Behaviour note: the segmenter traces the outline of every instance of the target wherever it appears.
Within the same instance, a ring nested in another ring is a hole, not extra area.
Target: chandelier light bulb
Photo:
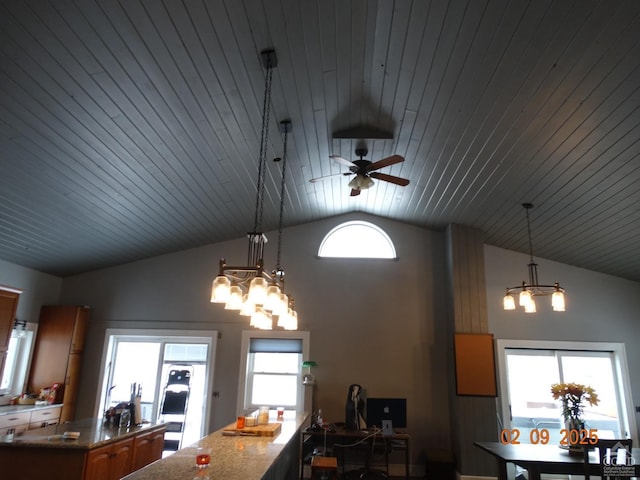
[[[520,292],[519,297],[519,306],[525,307],[525,310],[527,307],[533,300],[531,292],[528,290],[524,289]]]
[[[515,300],[513,296],[509,294],[506,294],[503,299],[503,309],[506,310],[515,310],[516,306],[515,305]]]
[[[231,310],[240,310],[242,306],[243,302],[243,293],[241,288],[237,285],[231,285],[230,290],[229,296],[224,309]]]
[[[267,287],[266,294],[266,300],[264,304],[264,308],[273,312],[275,310],[276,310],[280,302],[280,298],[281,292],[280,288],[277,284],[273,283]]]
[[[220,275],[214,279],[212,286],[211,299],[211,303],[226,303],[229,299],[231,287],[231,282],[226,276]]]
[[[255,305],[248,300],[248,294],[244,294],[242,298],[242,303],[239,314],[242,316],[252,316],[255,311]]]
[[[534,299],[532,297],[529,302],[524,308],[525,313],[536,313],[536,304]]]
[[[249,301],[257,305],[264,305],[267,299],[267,293],[268,283],[266,279],[257,275],[251,282],[249,288],[248,296]]]
[[[558,289],[552,294],[552,307],[554,311],[558,311],[563,312],[565,311],[565,300],[563,292]]]

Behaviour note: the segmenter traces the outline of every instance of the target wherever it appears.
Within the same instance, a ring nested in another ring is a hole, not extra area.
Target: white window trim
[[[516,349],[563,350],[575,350],[592,351],[613,352],[614,364],[619,381],[619,388],[622,395],[621,403],[623,407],[621,413],[624,423],[629,427],[629,434],[634,443],[638,443],[638,435],[634,412],[631,388],[631,384],[625,347],[624,343],[594,342],[554,341],[497,339],[496,343],[500,393],[499,402],[501,408],[499,413],[506,428],[509,421],[505,416],[509,409],[508,391],[506,369],[506,350],[510,348]]]
[[[302,340],[302,358],[308,360],[310,339],[310,332],[306,331],[281,331],[249,330],[242,332],[242,339],[240,353],[240,370],[237,403],[237,414],[240,415],[244,410],[244,400],[246,391],[247,375],[247,365],[250,342],[252,338],[285,338],[298,339]],[[300,400],[298,403],[297,413],[303,413],[305,404],[304,391],[304,386],[302,382],[302,367],[300,364],[300,378],[298,384],[298,397]]]

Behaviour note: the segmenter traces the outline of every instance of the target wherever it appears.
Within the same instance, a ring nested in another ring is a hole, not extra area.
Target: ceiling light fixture
[[[536,313],[536,308],[535,297],[540,296],[551,296],[552,307],[554,311],[565,311],[565,305],[564,290],[557,281],[552,285],[542,285],[538,283],[537,265],[534,261],[530,226],[529,211],[534,205],[530,203],[523,203],[526,213],[528,238],[529,244],[530,261],[528,265],[529,282],[523,281],[521,286],[513,287],[507,287],[503,302],[503,306],[504,310],[516,310],[515,296],[518,295],[518,305],[524,307],[525,313]]]
[[[284,146],[280,206],[280,216],[277,266],[270,274],[265,271],[263,260],[264,248],[267,238],[261,230],[265,188],[265,177],[269,127],[269,115],[271,100],[272,71],[277,65],[277,58],[274,50],[266,50],[261,53],[262,64],[266,70],[259,159],[255,210],[253,230],[247,234],[248,240],[247,266],[228,266],[224,258],[219,260],[219,272],[212,284],[211,303],[225,303],[225,309],[238,310],[241,316],[251,316],[250,325],[256,328],[269,330],[273,328],[273,315],[278,316],[278,326],[290,330],[297,329],[297,313],[293,307],[293,301],[284,292],[284,272],[280,266],[280,251],[282,227],[287,140],[287,136],[291,128],[291,121],[281,122],[281,130],[284,134]]]

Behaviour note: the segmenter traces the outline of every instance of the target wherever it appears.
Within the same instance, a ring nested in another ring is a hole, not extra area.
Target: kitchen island
[[[162,454],[165,425],[149,423],[138,426],[121,428],[105,425],[102,419],[88,419],[65,423],[23,432],[0,436],[0,461],[3,477],[25,480],[37,479],[58,480],[109,480],[113,478],[119,478],[160,458]]]
[[[178,451],[169,456],[127,476],[125,480],[174,480],[199,478],[203,479],[246,480],[292,480],[300,478],[300,453],[301,430],[307,420],[307,415],[286,412],[280,430],[276,436],[254,436],[235,434],[221,429]],[[198,447],[209,449],[211,456],[210,465],[200,470],[196,469],[195,458]],[[275,416],[271,416],[269,422],[275,422]]]

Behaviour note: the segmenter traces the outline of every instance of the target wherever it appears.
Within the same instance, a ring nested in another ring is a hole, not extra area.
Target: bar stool
[[[311,476],[312,480],[337,480],[337,458],[333,457],[321,456],[317,455],[312,457],[311,464]]]

